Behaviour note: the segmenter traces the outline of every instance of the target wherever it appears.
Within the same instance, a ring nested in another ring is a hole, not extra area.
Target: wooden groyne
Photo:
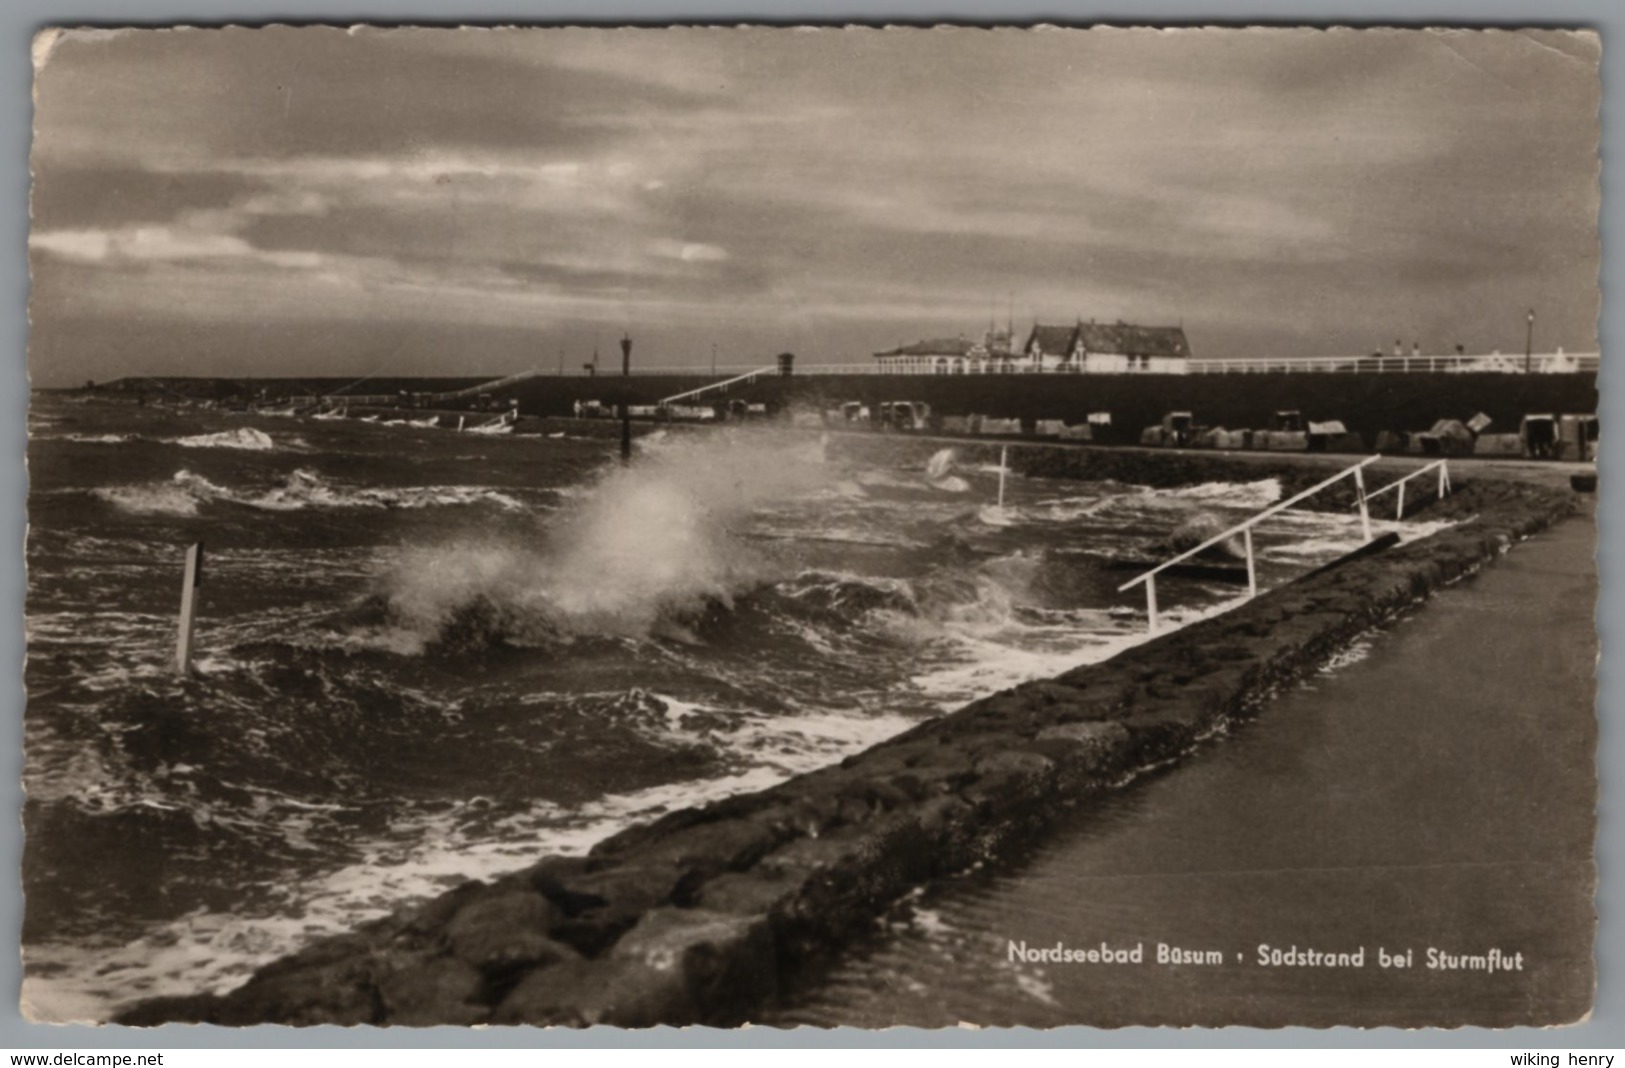
[[[1573,509],[1571,494],[1539,485],[1474,476],[1441,501],[1417,502],[1416,513],[1457,524],[1404,546],[1321,571],[1101,662],[989,696],[831,766],[764,790],[689,809],[622,831],[580,857],[549,857],[492,883],[473,882],[271,963],[229,994],[159,998],[135,1005],[118,1022],[139,1026],[181,1021],[234,1025],[393,1024],[731,1025],[751,1020],[787,981],[857,935],[905,892],[993,857],[1041,832],[1061,813],[1145,769],[1186,755],[1217,728],[1254,712],[1272,691],[1318,666],[1363,631],[1477,568]],[[1021,450],[1028,471],[1169,485],[1279,475],[1290,490],[1325,477],[1326,469],[1304,464],[1288,469],[1205,456],[1152,457],[1071,450]]]

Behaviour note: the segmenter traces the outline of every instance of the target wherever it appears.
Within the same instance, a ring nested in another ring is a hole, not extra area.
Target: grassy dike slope
[[[1455,494],[1415,511],[1458,523],[1428,538],[1287,584],[1223,615],[1195,623],[1094,665],[994,694],[831,766],[765,790],[677,812],[603,840],[585,857],[551,857],[491,883],[475,882],[274,961],[230,994],[153,999],[130,1008],[118,1021],[136,1026],[185,1021],[223,1024],[608,1024],[627,1027],[748,1022],[787,977],[854,935],[910,888],[992,856],[1043,829],[1060,812],[1146,768],[1185,755],[1214,730],[1255,711],[1274,689],[1313,669],[1362,631],[1482,565],[1573,509],[1569,493],[1535,484],[1459,475]],[[1217,456],[1032,449],[1020,461],[1029,473],[1171,485],[1280,475],[1288,493],[1325,477],[1334,467],[1270,468]]]

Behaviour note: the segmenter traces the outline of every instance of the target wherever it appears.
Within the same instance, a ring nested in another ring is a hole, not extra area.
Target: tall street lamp
[[[621,406],[621,459],[623,464],[629,464],[631,455],[630,396],[630,355],[632,344],[629,334],[625,334],[619,343],[623,353],[623,384]]]
[[[1535,313],[1533,309],[1530,309],[1527,316],[1526,355],[1525,374],[1531,373],[1532,367],[1532,333],[1535,320]]]

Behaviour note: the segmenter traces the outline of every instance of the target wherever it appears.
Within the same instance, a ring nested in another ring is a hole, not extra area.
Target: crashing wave
[[[1246,483],[1224,482],[1212,482],[1171,489],[1148,491],[1154,496],[1209,502],[1218,505],[1251,508],[1263,508],[1280,500],[1283,492],[1280,480],[1276,478],[1268,478]]]
[[[276,442],[265,432],[249,427],[239,427],[229,431],[187,436],[175,439],[171,443],[188,448],[224,448],[257,451],[268,451],[276,448]]]
[[[100,487],[91,490],[92,495],[103,500],[128,513],[138,515],[160,515],[191,516],[197,514],[199,500],[186,485],[176,482],[159,482],[139,485]]]
[[[826,490],[834,479],[823,461],[800,441],[788,445],[769,436],[738,434],[703,439],[661,438],[633,467],[609,469],[590,490],[571,499],[568,509],[539,545],[507,545],[465,540],[407,550],[383,585],[393,621],[430,643],[463,632],[520,642],[591,636],[688,638],[688,625],[714,607],[731,608],[735,598],[778,577],[780,569],[729,529],[757,507]]]
[[[142,439],[139,435],[132,433],[114,433],[92,434],[69,433],[61,436],[61,440],[85,444],[123,444]]]
[[[352,508],[407,509],[491,503],[513,511],[524,507],[518,500],[497,490],[478,486],[419,486],[364,488],[332,483],[316,472],[300,468],[287,476],[282,484],[260,493],[234,491],[186,469],[178,471],[169,481],[97,488],[90,493],[129,514],[195,516],[201,503],[222,502],[270,511],[296,511],[311,508],[348,509]]]

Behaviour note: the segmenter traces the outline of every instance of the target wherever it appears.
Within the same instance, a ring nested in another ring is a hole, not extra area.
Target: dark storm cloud
[[[1400,334],[1442,347],[1476,331],[1484,348],[1521,344],[1523,308],[1539,304],[1548,345],[1595,347],[1597,60],[1594,40],[1568,35],[1277,32],[747,31],[358,32],[286,29],[69,38],[40,74],[34,254],[37,322],[67,337],[78,322],[156,316],[211,324],[327,322],[353,332],[407,320],[432,331],[532,332],[544,351],[634,325],[655,352],[798,345],[821,358],[852,358],[914,336],[976,329],[1015,295],[1016,316],[1182,319],[1200,355],[1361,351]],[[285,358],[272,333],[224,358],[262,363]]]
[[[34,229],[44,231],[93,227],[107,228],[147,223],[165,223],[188,211],[225,209],[244,198],[271,191],[265,182],[233,173],[205,171],[157,172],[134,166],[48,167],[48,180],[35,186],[32,197],[32,214]]]
[[[545,45],[527,59],[496,52],[474,56],[434,46],[436,36],[455,36],[457,31],[349,32],[334,28],[210,29],[67,38],[39,76],[36,155],[47,162],[58,155],[144,161],[158,166],[201,165],[210,159],[393,155],[469,147],[531,151],[568,150],[603,142],[628,99],[648,115],[696,105],[693,93],[604,73],[553,65]]]

